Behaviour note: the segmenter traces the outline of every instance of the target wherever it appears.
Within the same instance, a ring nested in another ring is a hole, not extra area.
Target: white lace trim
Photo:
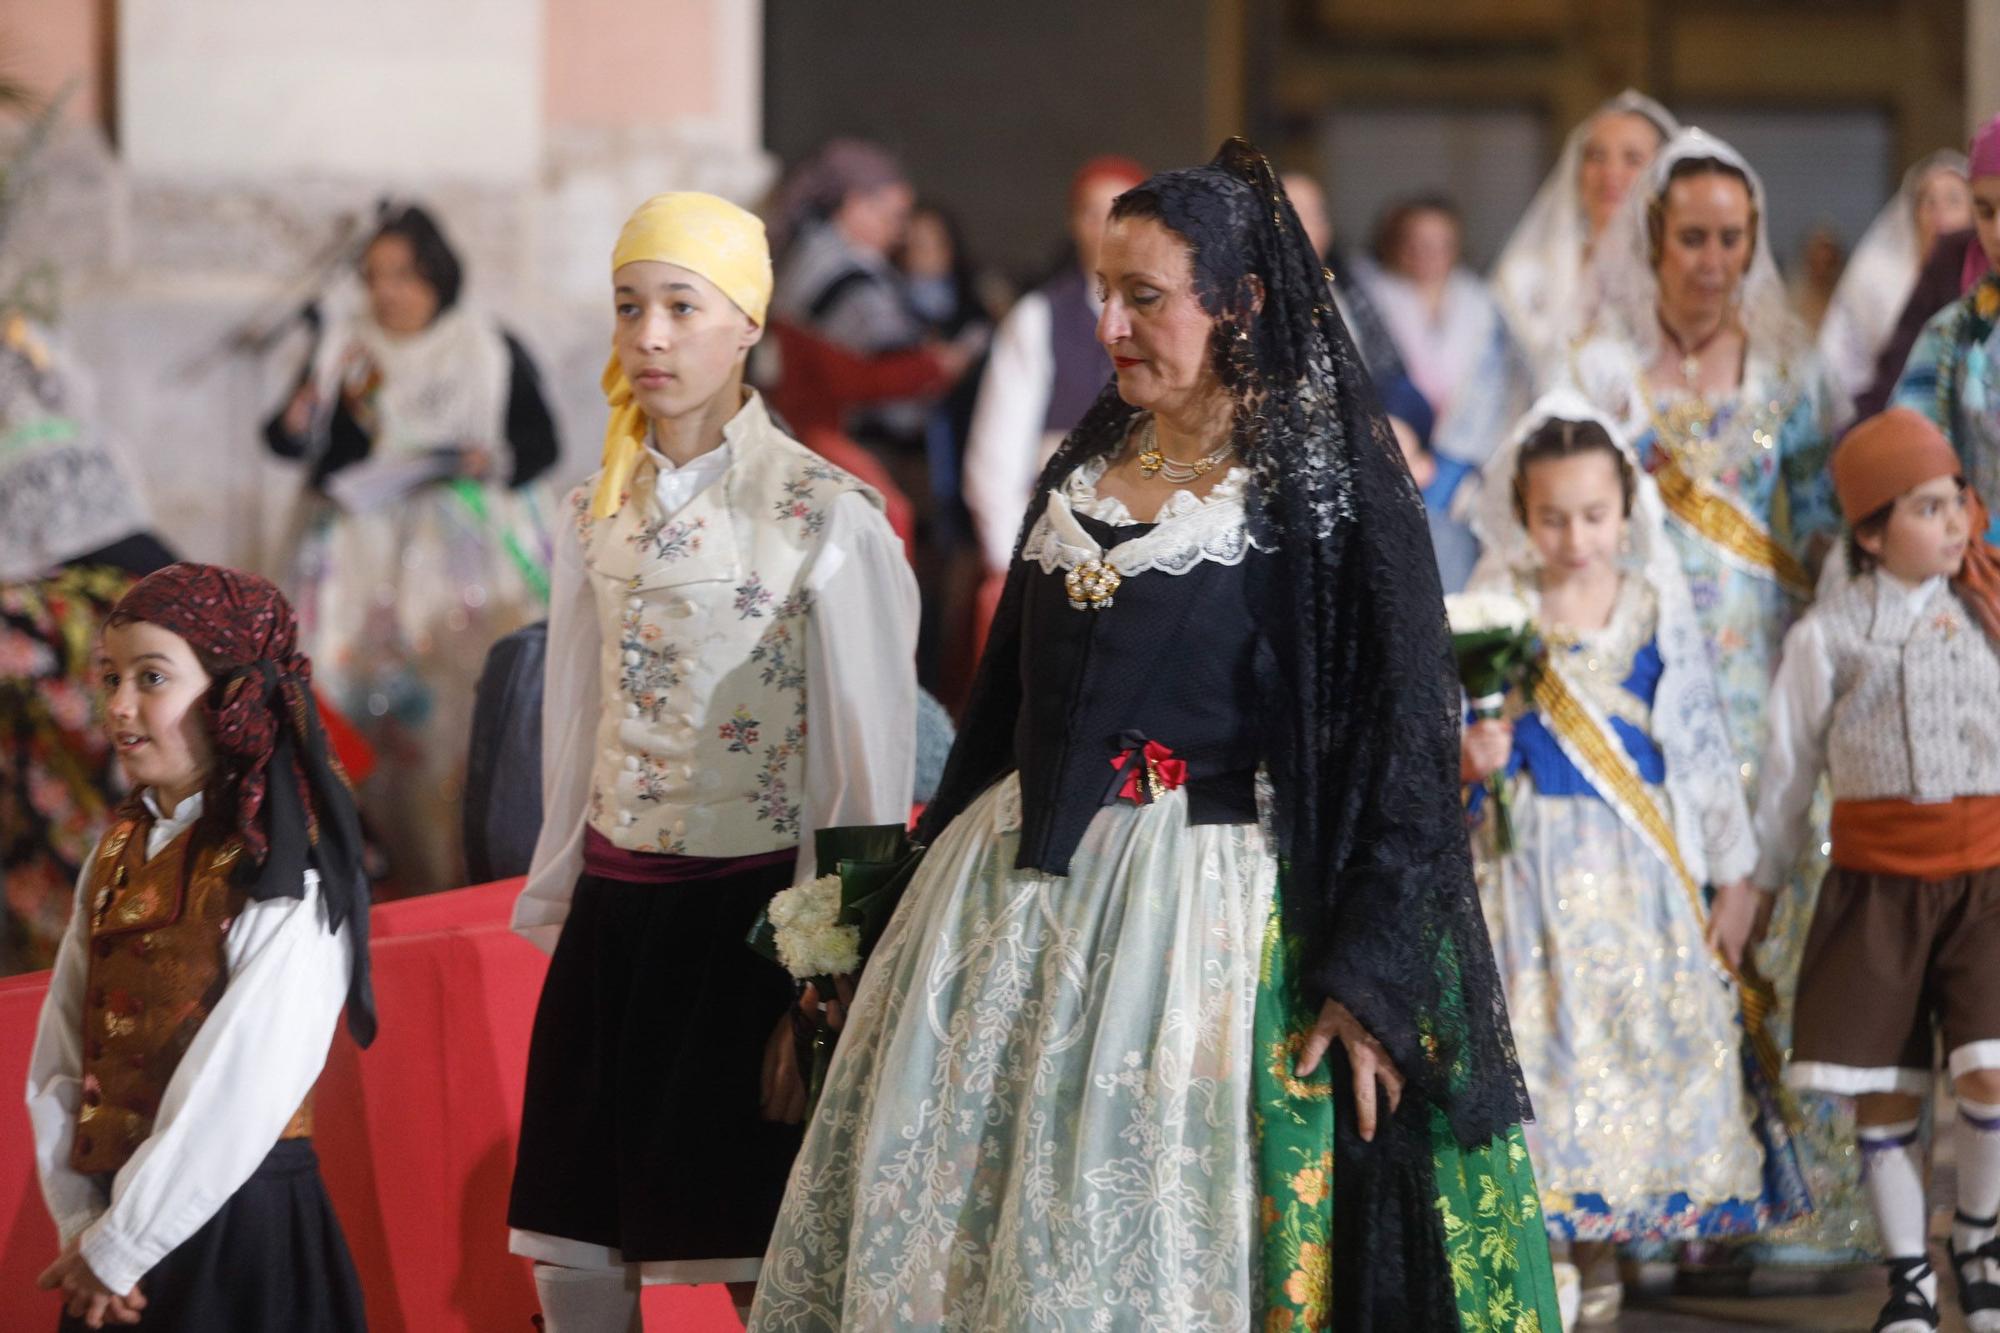
[[[1111,462],[1107,456],[1087,461],[1070,474],[1062,489],[1073,511],[1112,525],[1125,526],[1139,523],[1124,502],[1112,496],[1100,495],[1096,487]],[[1185,489],[1177,489],[1163,502],[1153,521],[1160,524],[1193,513],[1206,505],[1243,500],[1250,476],[1249,469],[1240,465],[1231,468],[1201,497]]]
[[[1095,460],[1076,469],[1061,489],[1051,492],[1048,505],[1024,544],[1021,559],[1039,565],[1044,573],[1071,569],[1091,561],[1102,561],[1126,576],[1157,570],[1172,575],[1185,574],[1206,560],[1230,566],[1240,564],[1254,544],[1248,533],[1243,499],[1249,476],[1247,468],[1233,468],[1203,497],[1179,489],[1163,503],[1156,525],[1143,534],[1106,549],[1076,521],[1079,513],[1116,526],[1136,524],[1122,500],[1098,494],[1094,485],[1105,469],[1105,460]]]

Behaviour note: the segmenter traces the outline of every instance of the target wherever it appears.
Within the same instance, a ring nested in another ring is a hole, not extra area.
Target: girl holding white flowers
[[[637,1326],[639,1282],[728,1283],[746,1306],[799,1138],[805,1091],[795,1063],[793,988],[784,968],[749,951],[744,938],[775,892],[814,881],[813,833],[824,825],[903,825],[910,809],[914,750],[916,585],[875,493],[784,435],[743,380],[744,357],[761,335],[772,274],[762,223],[715,196],[679,192],[649,199],[627,223],[612,257],[613,355],[603,378],[611,410],[601,471],[569,498],[571,522],[554,558],[544,726],[544,826],[513,923],[553,955],[533,1031],[520,1148],[509,1211],[512,1250],[532,1258],[548,1333],[626,1333]]]
[[[1511,701],[1512,720],[1475,723],[1462,741],[1462,775],[1469,783],[1504,771],[1514,797],[1515,850],[1500,854],[1488,819],[1476,833],[1482,899],[1537,1120],[1527,1128],[1550,1232],[1583,1271],[1583,1323],[1613,1319],[1621,1298],[1609,1243],[1749,1233],[1808,1207],[1757,1051],[1776,1053],[1739,1024],[1743,964],[1760,902],[1747,879],[1757,852],[1703,640],[1654,487],[1614,424],[1573,393],[1558,390],[1540,401],[1492,463],[1478,527],[1486,553],[1470,586],[1519,596],[1538,626],[1544,647],[1525,697]]]

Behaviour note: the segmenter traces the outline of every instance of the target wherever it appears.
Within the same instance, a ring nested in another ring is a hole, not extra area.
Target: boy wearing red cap
[[[1866,1182],[1890,1268],[1890,1296],[1874,1328],[1880,1333],[1917,1333],[1938,1328],[1937,1279],[1926,1258],[1926,1202],[1917,1131],[1922,1099],[1933,1083],[1934,1028],[1940,1028],[1958,1103],[1959,1204],[1950,1249],[1969,1326],[1984,1333],[2000,1327],[2000,1027],[2000,664],[1994,554],[1976,538],[1985,520],[1949,442],[1921,413],[1896,408],[1857,425],[1832,459],[1835,488],[1849,527],[1850,582],[1817,604],[1788,634],[1771,698],[1771,730],[1756,815],[1761,857],[1754,882],[1775,892],[1809,832],[1807,809],[1823,770],[1833,787],[1832,867],[1820,891],[1801,968],[1789,1084],[1855,1098]]]

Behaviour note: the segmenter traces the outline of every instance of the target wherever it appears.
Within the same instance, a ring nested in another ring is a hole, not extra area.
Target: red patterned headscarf
[[[362,868],[359,820],[350,786],[332,753],[311,687],[311,662],[299,652],[295,612],[274,584],[256,575],[212,565],[182,562],[158,570],[132,586],[111,613],[110,624],[143,620],[183,637],[215,678],[202,708],[206,730],[224,770],[210,787],[211,817],[242,842],[238,881],[252,899],[302,896],[306,869],[317,871],[332,930],[349,923],[354,956],[348,1008],[349,1027],[364,1046],[376,1029],[367,950],[368,888]]]

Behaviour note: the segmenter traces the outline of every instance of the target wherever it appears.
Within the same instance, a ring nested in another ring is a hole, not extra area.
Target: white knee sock
[[[1958,1122],[1955,1133],[1958,1211],[1953,1227],[1953,1247],[1961,1254],[1968,1253],[1995,1237],[1996,1225],[1966,1225],[1964,1218],[1991,1219],[2000,1211],[2000,1106],[1959,1098],[1957,1102]],[[1977,1280],[2000,1281],[2000,1265],[1989,1261],[1978,1265]],[[1974,1326],[1983,1329],[1998,1323],[1990,1312]]]
[[[543,1312],[545,1333],[643,1333],[639,1304],[639,1291],[624,1268],[587,1269],[571,1268],[537,1262],[534,1267],[536,1290]]]
[[[1918,1121],[1913,1119],[1895,1124],[1859,1128],[1858,1133],[1863,1160],[1863,1174],[1885,1255],[1892,1260],[1922,1257],[1927,1253],[1927,1214],[1923,1159],[1917,1145]],[[1935,1303],[1938,1289],[1934,1272],[1920,1284],[1926,1298]]]
[[[1968,1216],[1979,1218],[1993,1217],[2000,1209],[2000,1106],[1973,1101],[1961,1097],[1957,1099],[1958,1121],[1955,1140],[1959,1211]],[[1992,1226],[1983,1230],[1989,1238],[1993,1232]]]

